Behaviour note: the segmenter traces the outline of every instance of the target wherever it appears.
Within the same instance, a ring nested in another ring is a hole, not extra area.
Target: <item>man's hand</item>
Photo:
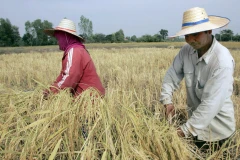
[[[169,122],[169,124],[172,124],[172,118],[175,114],[175,112],[174,105],[172,104],[167,104],[165,105],[164,105],[166,110],[165,111],[165,115]]]
[[[179,137],[185,137],[185,135],[181,128],[180,127],[177,129],[177,133]]]
[[[165,115],[167,118],[172,117],[175,115],[175,109],[173,104],[168,104],[164,105],[166,109],[165,111]]]

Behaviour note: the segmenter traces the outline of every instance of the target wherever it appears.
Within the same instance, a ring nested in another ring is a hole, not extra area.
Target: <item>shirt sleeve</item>
[[[164,78],[161,90],[160,98],[160,102],[165,105],[165,104],[169,104],[172,103],[172,97],[174,90],[178,89],[179,88],[179,84],[183,78],[184,75],[183,70],[183,60],[182,49],[175,58],[171,66],[166,73],[165,77]]]
[[[218,114],[222,107],[226,98],[230,98],[231,96],[232,87],[233,81],[233,68],[222,68],[215,70],[212,77],[207,81],[204,87],[201,102],[200,104],[186,123],[186,125],[191,133],[194,135],[197,135],[199,130],[201,130],[207,127],[215,116]]]
[[[57,93],[59,89],[72,88],[72,89],[76,88],[76,87],[80,81],[83,74],[83,69],[81,63],[82,62],[81,53],[80,53],[76,51],[73,48],[69,50],[68,53],[65,58],[65,59],[63,60],[67,62],[63,64],[67,65],[63,67],[65,69],[58,77],[51,88],[52,92]]]

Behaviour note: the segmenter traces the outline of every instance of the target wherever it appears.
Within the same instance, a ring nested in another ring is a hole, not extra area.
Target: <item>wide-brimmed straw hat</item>
[[[62,19],[58,26],[53,29],[45,29],[44,31],[46,34],[54,37],[54,32],[58,30],[58,31],[62,31],[67,32],[78,37],[81,40],[79,41],[84,41],[84,40],[81,36],[77,35],[76,28],[76,27],[73,21],[70,20],[65,18],[66,19]]]
[[[228,18],[217,16],[208,16],[204,8],[194,7],[184,12],[183,16],[182,25],[182,29],[177,33],[173,36],[168,37],[171,38],[185,35],[199,32],[216,29],[219,28],[226,26],[230,21]]]

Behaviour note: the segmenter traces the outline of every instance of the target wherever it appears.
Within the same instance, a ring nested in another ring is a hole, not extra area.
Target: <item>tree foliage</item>
[[[55,38],[51,37],[44,33],[44,29],[49,29],[54,28],[51,26],[53,26],[51,22],[49,22],[46,20],[42,21],[39,19],[36,20],[32,22],[28,21],[25,24],[25,29],[26,33],[23,36],[23,40],[25,45],[29,45],[33,46],[44,45],[56,44],[56,42]]]
[[[92,21],[91,21],[87,18],[82,15],[80,18],[80,22],[78,23],[80,34],[83,38],[87,40],[87,39],[93,35],[93,28]]]
[[[19,45],[31,46],[54,45],[58,43],[55,38],[47,35],[43,32],[44,29],[48,29],[53,28],[52,23],[46,20],[37,19],[32,22],[28,21],[25,22],[25,34],[21,38],[17,26],[12,25],[9,19],[0,18],[0,46],[21,46]],[[138,37],[136,35],[130,36],[125,36],[123,30],[121,29],[117,31],[106,35],[102,33],[98,33],[94,34],[93,31],[93,26],[92,21],[82,15],[78,24],[79,29],[81,34],[80,35],[84,38],[86,43],[111,43],[134,42],[152,42],[175,41],[184,41],[184,39],[178,37],[171,40],[167,39],[168,34],[168,30],[162,29],[156,34],[152,35],[148,34]],[[234,35],[233,31],[229,29],[221,30],[220,33],[215,34],[215,38],[220,41],[240,41],[240,35]]]
[[[162,28],[159,32],[162,37],[163,40],[165,40],[168,35],[168,30],[163,29]]]
[[[124,34],[123,30],[121,29],[115,33],[116,42],[123,42],[125,37]]]
[[[158,34],[152,35],[154,36],[147,34],[145,35],[144,35],[136,39],[137,42],[162,42],[163,40],[162,35]]]
[[[237,35],[233,36],[233,41],[238,41],[239,43],[240,39],[240,35],[236,34]]]
[[[220,33],[221,36],[220,37],[221,41],[228,41],[232,40],[233,35],[233,31],[229,29],[224,29],[226,30],[222,30]]]
[[[6,19],[0,18],[0,46],[18,46],[21,39],[18,29],[18,27],[11,24],[10,20],[8,19]]]
[[[105,35],[101,33],[96,33],[98,34],[94,34],[93,37],[95,43],[98,43],[105,42]]]
[[[152,36],[148,34],[144,35],[137,40],[139,42],[154,42],[154,40]]]
[[[220,32],[219,34],[215,34],[215,38],[219,41],[234,41],[232,40],[237,41],[238,41],[238,37],[237,34],[235,38],[233,31],[229,29],[226,29],[221,31]]]
[[[106,42],[108,43],[112,43],[116,42],[116,38],[115,33],[111,34],[110,34],[105,37]]]
[[[130,40],[134,42],[138,41],[137,40],[137,39],[136,35],[132,35],[134,36],[131,36]]]

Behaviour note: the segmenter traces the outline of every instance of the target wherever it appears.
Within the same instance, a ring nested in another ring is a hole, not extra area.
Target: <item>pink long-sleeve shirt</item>
[[[76,96],[80,94],[84,91],[90,88],[93,88],[97,90],[102,96],[105,94],[105,90],[96,71],[96,69],[92,60],[89,54],[85,49],[85,48],[79,45],[73,45],[73,46],[67,49],[64,53],[62,60],[62,67],[61,72],[55,81],[50,89],[53,93],[55,93],[59,92],[59,89],[63,89],[70,88],[73,95]]]

